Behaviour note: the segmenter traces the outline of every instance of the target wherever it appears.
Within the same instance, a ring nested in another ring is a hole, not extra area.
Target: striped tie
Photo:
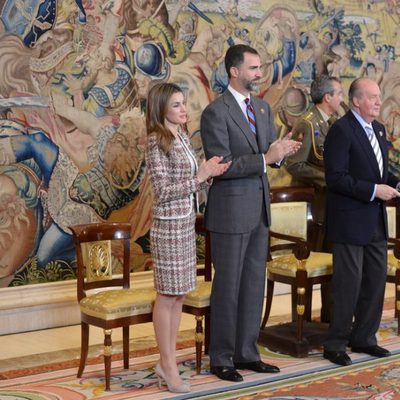
[[[370,142],[377,160],[379,167],[381,178],[383,174],[383,163],[381,150],[379,144],[372,127],[367,125],[365,128],[366,131]]]
[[[253,107],[250,102],[250,99],[248,98],[245,99],[246,107],[246,111],[250,127],[250,128],[254,135],[256,135],[256,127],[254,111]]]

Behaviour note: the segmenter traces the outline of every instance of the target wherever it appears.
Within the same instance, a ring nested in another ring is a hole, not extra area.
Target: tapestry
[[[390,145],[391,172],[399,172],[400,98],[399,56],[400,52],[400,4],[396,1],[289,0],[284,2],[262,0],[0,0],[0,287],[56,281],[75,278],[75,254],[70,228],[74,224],[106,221],[128,221],[132,223],[133,271],[151,269],[148,234],[152,201],[149,180],[144,162],[145,130],[144,114],[148,89],[156,82],[175,82],[185,90],[189,115],[189,135],[199,158],[203,157],[199,129],[199,118],[206,105],[226,89],[228,81],[223,60],[226,49],[235,44],[244,43],[255,47],[261,56],[263,74],[258,95],[271,104],[281,136],[287,133],[310,104],[309,87],[314,77],[322,73],[341,78],[346,90],[354,78],[364,76],[373,79],[380,85],[383,94],[380,120],[386,124]],[[269,172],[271,185],[290,185],[290,176],[282,168]],[[204,209],[205,193],[201,197]],[[348,108],[343,102],[343,113]]]

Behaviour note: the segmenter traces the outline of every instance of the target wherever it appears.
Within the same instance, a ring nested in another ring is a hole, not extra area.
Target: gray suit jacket
[[[247,119],[234,97],[228,89],[221,96],[207,106],[202,115],[201,122],[201,136],[205,153],[207,160],[213,156],[223,156],[225,161],[233,161],[230,167],[221,177],[215,178],[209,191],[205,219],[206,228],[211,231],[225,233],[243,233],[251,231],[258,223],[261,215],[262,207],[266,207],[266,214],[270,222],[269,199],[269,186],[265,169],[263,155],[277,136],[270,107],[265,101],[252,97],[251,101],[254,107],[257,131],[257,137],[252,133]]]

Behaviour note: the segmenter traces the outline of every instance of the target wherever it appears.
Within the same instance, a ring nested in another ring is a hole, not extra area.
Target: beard
[[[248,91],[258,93],[259,91],[259,87],[258,82],[252,81],[250,81],[246,83],[245,87]]]

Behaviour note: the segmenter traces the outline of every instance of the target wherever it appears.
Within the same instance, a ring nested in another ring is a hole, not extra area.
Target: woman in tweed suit
[[[153,321],[160,354],[160,360],[155,369],[160,384],[163,379],[171,392],[190,392],[190,385],[181,381],[176,362],[176,339],[181,316],[183,299],[186,293],[194,289],[196,284],[196,253],[195,236],[196,192],[207,187],[211,178],[224,173],[230,164],[219,164],[223,157],[214,157],[198,167],[196,159],[185,131],[187,119],[185,96],[179,86],[169,83],[162,83],[154,86],[150,91],[148,96],[146,122],[148,137],[146,152],[146,161],[150,176],[154,195],[153,212],[153,220],[150,235],[150,242],[154,268],[154,282],[157,294],[153,312]]]

